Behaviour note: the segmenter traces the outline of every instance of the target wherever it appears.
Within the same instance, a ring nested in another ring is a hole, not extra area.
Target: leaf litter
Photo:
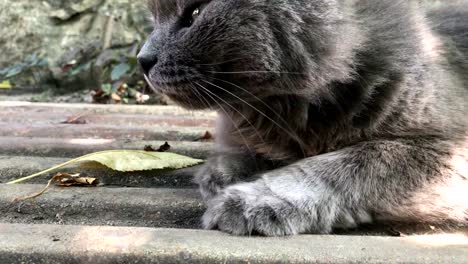
[[[77,186],[81,186],[92,187],[96,186],[99,182],[96,178],[86,177],[80,177],[80,174],[58,173],[50,179],[45,187],[38,193],[23,197],[19,198],[15,198],[12,202],[16,202],[23,201],[36,198],[36,197],[40,196],[46,192],[49,188],[53,182],[56,186],[66,187]]]
[[[214,140],[214,138],[213,134],[208,131],[206,131],[205,134],[197,139],[195,140],[198,141],[210,141]]]
[[[162,145],[157,149],[155,149],[151,146],[153,145],[147,145],[144,147],[144,151],[149,152],[166,152],[170,150],[171,148],[171,144],[170,146],[168,142],[164,142],[166,143]]]
[[[91,113],[90,112],[89,111],[76,115],[77,116],[72,116],[68,118],[64,121],[60,123],[62,124],[86,124],[87,122],[88,121],[84,118]]]

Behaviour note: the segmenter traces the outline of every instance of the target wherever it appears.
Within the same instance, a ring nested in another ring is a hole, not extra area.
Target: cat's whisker
[[[231,62],[238,61],[246,58],[237,58],[235,59],[228,60],[221,62],[216,62],[208,64],[196,64],[196,66],[213,66],[220,65]]]
[[[289,130],[291,129],[286,129],[273,119],[260,110],[259,109],[240,97],[231,92],[226,89],[219,86],[211,82],[205,80],[201,80],[204,82],[225,92],[234,97],[251,108],[255,111],[278,127],[282,130],[299,144],[302,153],[306,158],[306,153],[304,149],[304,144],[302,140],[292,131]]]
[[[228,81],[226,81],[222,79],[216,78],[212,78],[214,79],[225,83],[233,86],[236,88],[237,88],[251,96],[258,101],[263,105],[275,115],[279,118],[279,122],[280,121],[286,125],[288,129],[293,130],[287,121],[275,110],[271,107],[264,101],[260,98],[251,92],[244,88],[240,87],[240,86]]]
[[[239,114],[249,125],[253,128],[255,133],[259,138],[262,142],[262,143],[266,144],[266,143],[263,138],[258,131],[258,129],[252,124],[248,118],[237,109],[228,102],[201,85],[202,84],[197,83],[204,91],[212,95],[211,98],[217,103],[212,96],[214,96],[221,101],[231,108],[233,110]],[[237,124],[233,122],[232,118],[229,117],[233,123],[234,127]],[[222,105],[218,104],[220,108],[221,107],[222,109]],[[224,112],[227,114],[228,114],[225,110]],[[239,131],[240,134],[240,129],[238,129]],[[197,93],[199,92],[197,91],[196,91]]]
[[[264,101],[260,98],[251,92],[244,88],[231,82],[223,80],[224,79],[214,78],[212,79],[217,80],[225,83],[235,87],[236,88],[237,88],[251,96],[263,105],[275,115],[279,118],[279,122],[280,121],[286,125],[286,129],[287,127],[290,131],[294,131],[288,122],[275,110],[271,107]]]
[[[195,93],[195,95],[206,108],[210,108],[210,106],[208,102],[204,97],[197,89],[193,84],[192,82],[189,82],[190,87],[192,87],[192,88]]]
[[[190,106],[190,108],[188,110],[189,115],[194,119],[195,117],[194,110],[193,112],[194,106],[191,101],[188,95],[182,94],[182,98],[183,97],[185,102],[187,102]]]
[[[249,152],[253,152],[249,145],[246,139],[243,135],[239,127],[229,114],[223,107],[216,99],[220,100],[224,103],[243,117],[249,124],[249,125],[253,127],[255,132],[260,139],[264,142],[263,139],[250,121],[238,110],[233,106],[223,99],[221,98],[217,95],[210,91],[202,85],[197,82],[194,83],[199,86],[206,94],[208,96],[215,102],[226,115],[230,120],[231,122],[238,132],[240,137],[241,137],[249,151]]]
[[[303,73],[295,72],[291,72],[273,71],[232,71],[228,72],[218,71],[207,71],[207,73],[220,74],[257,74],[262,73],[266,74],[270,73],[281,74],[302,75],[306,75]]]

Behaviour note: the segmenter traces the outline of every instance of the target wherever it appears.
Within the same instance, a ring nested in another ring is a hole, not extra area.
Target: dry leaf
[[[144,151],[150,152],[154,152],[157,150],[153,148],[152,145],[147,145],[144,147]]]
[[[35,194],[28,196],[19,198],[15,198],[12,202],[24,201],[35,198],[45,193],[53,182],[58,186],[66,187],[75,186],[95,186],[98,182],[97,178],[84,177],[80,177],[80,174],[58,173],[50,179],[45,187],[39,192]]]
[[[214,136],[208,131],[206,131],[204,135],[196,140],[197,141],[206,141],[213,140],[214,138]]]
[[[114,93],[111,95],[111,97],[112,99],[117,102],[120,102],[122,99],[118,94]]]
[[[0,83],[0,89],[12,89],[12,85],[11,85],[10,81],[3,81],[1,82]]]
[[[195,159],[173,153],[165,152],[150,152],[134,150],[117,150],[115,151],[106,151],[88,155],[78,159],[77,161],[88,161],[100,163],[114,170],[125,172],[136,171],[142,171],[160,169],[179,169],[199,164],[203,162],[202,160]]]
[[[171,148],[171,147],[168,142],[165,142],[165,144],[161,145],[157,150],[152,147],[152,145],[147,145],[144,147],[144,151],[149,152],[166,152],[170,150]]]
[[[86,112],[75,116],[70,117],[65,121],[60,123],[65,124],[85,124],[87,123],[86,119],[83,118],[90,113]]]
[[[168,152],[150,152],[135,150],[109,150],[90,154],[71,160],[38,173],[9,182],[6,184],[15,184],[64,167],[73,163],[84,162],[97,162],[110,168],[122,172],[139,171],[143,171],[161,169],[179,169],[197,165],[204,162],[203,160],[191,158],[186,156]]]
[[[98,184],[98,180],[96,178],[86,177],[80,177],[80,174],[72,174],[74,175],[68,174],[59,174],[55,176],[56,180],[55,178],[56,185],[65,187],[76,186],[94,186]]]
[[[155,151],[160,152],[166,152],[170,150],[171,148],[171,146],[167,143],[169,142],[165,142],[165,144],[161,145],[158,150]]]

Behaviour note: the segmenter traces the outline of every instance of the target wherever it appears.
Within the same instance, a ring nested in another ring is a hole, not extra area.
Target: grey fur
[[[155,17],[155,29],[139,56],[151,84],[184,107],[217,109],[220,115],[217,131],[219,154],[208,161],[196,178],[208,206],[202,222],[205,228],[216,228],[233,234],[244,235],[255,233],[272,236],[306,233],[328,233],[338,227],[352,227],[375,220],[415,222],[468,224],[468,134],[467,130],[468,80],[468,2],[460,1],[460,5],[427,12],[414,1],[380,0],[210,0],[154,0],[150,5]],[[200,16],[191,19],[192,10],[200,6]]]

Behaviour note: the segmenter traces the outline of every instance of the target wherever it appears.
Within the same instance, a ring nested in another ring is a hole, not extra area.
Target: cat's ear
[[[148,20],[151,24],[151,25],[155,26],[156,24],[157,19],[155,18],[159,17],[160,13],[160,4],[159,0],[147,0],[148,10],[150,13],[148,16]]]
[[[147,0],[147,5],[149,10],[154,14],[159,10],[159,0]]]

